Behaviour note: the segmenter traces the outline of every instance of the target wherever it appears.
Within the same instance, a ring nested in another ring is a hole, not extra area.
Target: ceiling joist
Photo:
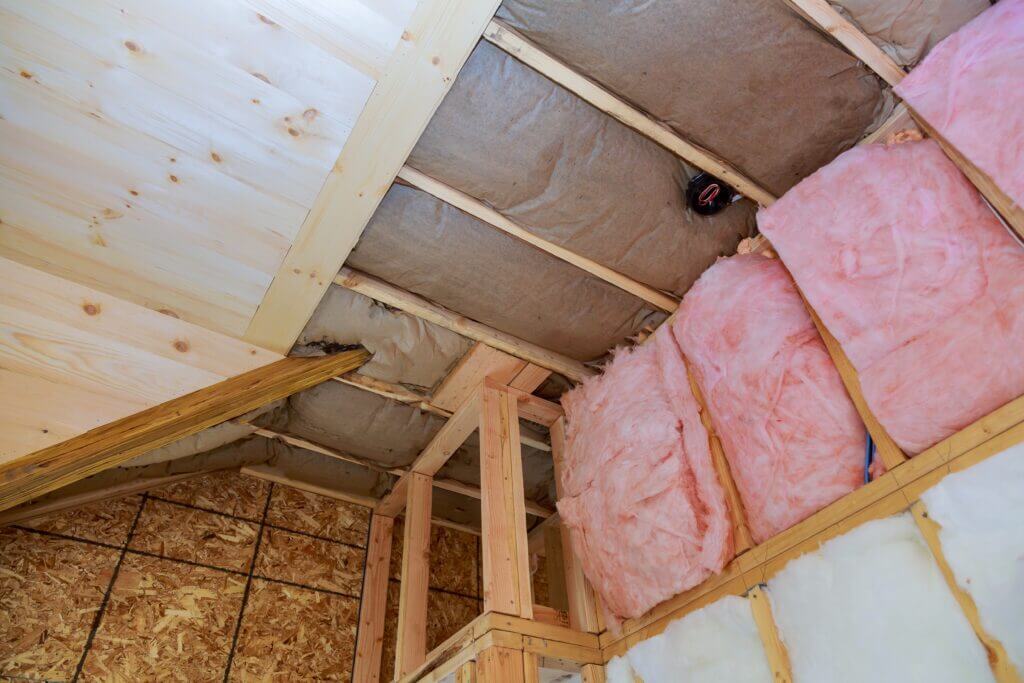
[[[681,136],[643,111],[636,108],[558,60],[500,21],[492,20],[483,34],[486,39],[512,56],[578,96],[585,101],[663,147],[685,161],[731,185],[736,191],[763,206],[768,206],[776,200],[775,196],[720,157]]]
[[[474,340],[478,341],[539,366],[561,374],[571,380],[578,382],[597,373],[581,362],[502,332],[453,312],[424,298],[366,274],[343,266],[334,282],[348,289]]]
[[[399,173],[398,177],[415,187],[503,232],[519,239],[539,249],[639,298],[663,311],[670,313],[678,307],[678,301],[661,291],[637,281],[610,268],[582,256],[564,247],[537,236],[486,204],[407,165]]]
[[[361,235],[425,127],[442,100],[499,4],[499,0],[421,0],[358,120],[245,333],[245,340],[284,354],[288,352]]]

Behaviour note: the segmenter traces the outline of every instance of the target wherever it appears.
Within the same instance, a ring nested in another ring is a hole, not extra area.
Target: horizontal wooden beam
[[[655,142],[685,161],[717,177],[760,205],[767,206],[775,201],[775,196],[720,157],[681,136],[667,126],[572,69],[500,21],[492,20],[483,34],[486,39],[512,56],[578,96],[595,107]]]
[[[254,433],[268,439],[277,440],[295,447],[324,455],[328,457],[358,465],[379,472],[401,477],[409,472],[410,468],[384,466],[367,458],[352,455],[294,435],[258,427]],[[440,477],[434,477],[433,487],[480,500],[480,487],[452,479]],[[527,512],[532,515],[543,518],[551,517],[556,511],[528,499],[526,506]]]
[[[474,340],[482,342],[514,356],[561,374],[573,381],[579,381],[597,373],[579,361],[543,348],[460,315],[426,299],[366,274],[344,266],[335,281],[339,285],[353,291]]]
[[[897,85],[906,74],[900,66],[857,27],[844,17],[825,0],[783,0],[790,6],[821,31],[831,36],[846,48],[851,54],[859,59],[890,85]]]
[[[673,312],[678,306],[677,299],[612,269],[538,236],[484,203],[407,165],[399,173],[398,177],[415,187],[503,232],[523,241],[604,281],[666,312]]]
[[[61,443],[0,466],[0,510],[7,509],[45,493],[126,461],[136,456],[323,382],[334,376],[353,370],[366,362],[370,356],[364,349],[358,349],[329,356],[313,358],[286,358],[201,389],[94,429]]]
[[[911,506],[922,493],[950,473],[971,466],[1024,440],[1024,397],[1020,397],[863,486],[840,498],[811,516],[752,548],[729,563],[722,572],[711,577],[701,584],[656,606],[643,616],[623,622],[621,634],[604,633],[601,638],[606,658],[624,653],[633,644],[662,632],[670,622],[727,594],[739,594],[765,581],[792,559],[819,546],[823,541],[841,534],[869,520],[892,515]]]
[[[411,19],[328,176],[309,213],[249,325],[246,340],[285,354],[307,323],[330,284],[331,279],[346,260],[398,172],[458,74],[496,8],[500,0],[422,0],[416,4]]]

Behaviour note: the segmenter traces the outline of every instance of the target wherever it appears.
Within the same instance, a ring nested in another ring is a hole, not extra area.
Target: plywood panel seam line
[[[122,565],[129,545],[133,537],[148,497],[143,493],[139,505],[116,564],[112,572],[111,577],[91,627],[80,659],[76,667],[72,683],[77,683],[81,676],[85,662],[100,625]]]
[[[713,153],[691,142],[648,114],[628,103],[541,49],[512,28],[495,19],[488,24],[483,36],[487,40],[559,85],[569,90],[593,106],[653,141],[685,161],[717,177],[762,206],[767,206],[774,202],[775,197],[730,164]]]

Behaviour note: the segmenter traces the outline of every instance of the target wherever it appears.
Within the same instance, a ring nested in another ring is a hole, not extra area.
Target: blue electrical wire
[[[866,484],[870,482],[870,467],[873,461],[874,443],[869,432],[866,432],[865,464],[864,467],[864,483]]]

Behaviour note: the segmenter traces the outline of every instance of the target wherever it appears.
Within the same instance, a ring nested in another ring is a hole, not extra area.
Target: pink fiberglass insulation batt
[[[657,604],[693,586],[724,567],[733,554],[731,526],[724,492],[712,463],[707,434],[700,420],[698,405],[691,393],[683,360],[667,327],[662,328],[645,344],[633,350],[619,350],[602,375],[588,380],[562,398],[567,424],[561,499],[557,506],[564,523],[572,530],[573,546],[586,575],[612,613],[621,618],[637,617]]]
[[[796,186],[772,206],[759,212],[758,224],[782,258],[808,300],[846,352],[857,371],[868,406],[900,446],[911,455],[921,452],[1024,392],[1024,251],[983,203],[979,195],[933,140],[892,146],[870,145],[852,149]]]
[[[686,295],[672,328],[705,399],[745,509],[747,522],[754,540],[759,543],[802,520],[858,486],[862,482],[866,432],[819,335],[788,273],[779,261],[752,253],[721,260],[706,271]]]
[[[896,87],[896,93],[903,98],[948,141],[991,178],[1019,206],[1024,206],[1024,0],[1002,0],[941,42],[921,64]]]

